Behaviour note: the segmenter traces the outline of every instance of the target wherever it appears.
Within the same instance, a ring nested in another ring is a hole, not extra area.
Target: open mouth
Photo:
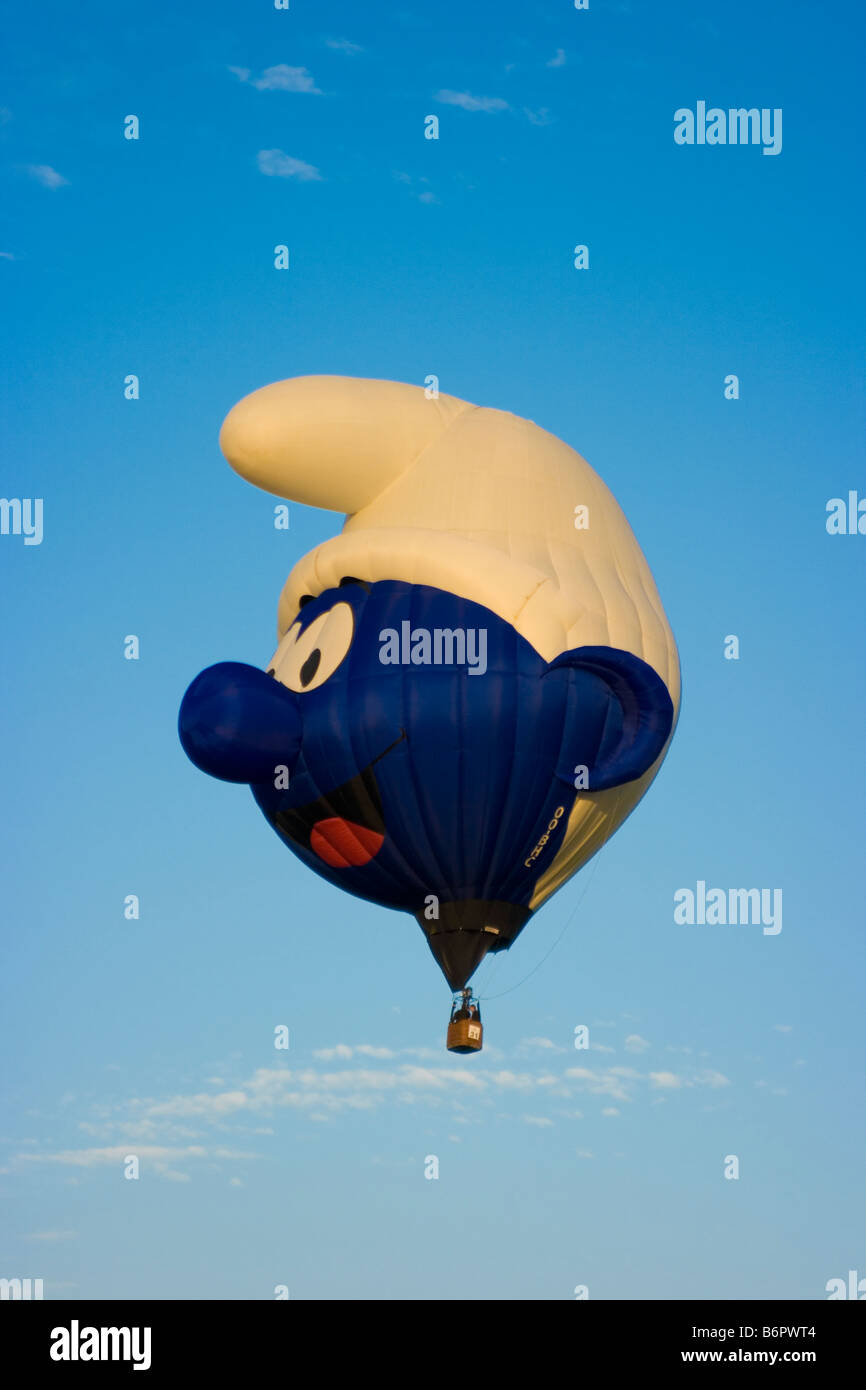
[[[312,851],[329,867],[339,869],[364,866],[374,858],[384,844],[385,830],[381,800],[373,768],[388,753],[407,737],[403,729],[400,736],[358,775],[314,801],[301,806],[277,812],[273,818],[273,824],[300,846]]]

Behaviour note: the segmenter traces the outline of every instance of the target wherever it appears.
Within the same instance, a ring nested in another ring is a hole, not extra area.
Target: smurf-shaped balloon
[[[599,477],[573,449],[528,420],[403,383],[311,376],[269,385],[240,401],[225,420],[219,443],[232,466],[251,483],[279,497],[348,514],[341,532],[298,561],[279,598],[277,650],[264,670],[232,662],[209,667],[193,681],[181,704],[181,744],[196,766],[218,778],[249,784],[262,813],[289,849],[308,867],[348,893],[415,915],[452,990],[463,988],[487,952],[508,949],[534,912],[600,848],[640,800],[661,765],[680,704],[677,649],[646,561],[618,505]]]

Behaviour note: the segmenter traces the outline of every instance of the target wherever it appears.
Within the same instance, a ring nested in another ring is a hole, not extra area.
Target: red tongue
[[[366,864],[377,854],[384,841],[384,835],[370,829],[339,817],[317,821],[310,834],[310,844],[315,853],[328,865],[335,868],[344,868]]]

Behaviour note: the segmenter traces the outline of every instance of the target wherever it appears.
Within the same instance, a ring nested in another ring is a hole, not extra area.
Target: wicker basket
[[[469,1019],[465,1019],[449,1023],[446,1044],[449,1051],[460,1053],[469,1053],[481,1050],[483,1041],[483,1028],[480,1022]]]

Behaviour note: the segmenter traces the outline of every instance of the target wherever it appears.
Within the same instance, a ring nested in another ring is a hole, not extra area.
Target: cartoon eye
[[[297,620],[286,633],[267,668],[278,680],[296,693],[304,693],[317,688],[329,679],[348,653],[354,633],[354,615],[351,605],[341,601],[319,616],[306,628],[301,630]]]

